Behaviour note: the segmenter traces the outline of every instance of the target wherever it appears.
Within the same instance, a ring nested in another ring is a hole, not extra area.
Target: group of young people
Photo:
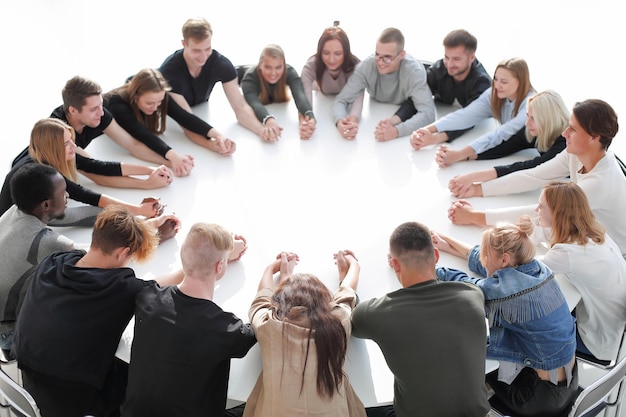
[[[465,30],[453,30],[443,39],[444,58],[433,63],[420,61],[405,53],[403,33],[393,27],[381,31],[374,54],[360,61],[351,51],[348,36],[336,23],[322,32],[316,52],[299,72],[287,63],[280,45],[264,47],[257,65],[236,67],[212,47],[212,28],[204,18],[185,22],[181,49],[167,57],[159,69],[142,69],[120,86],[104,94],[97,83],[76,75],[63,88],[63,105],[33,126],[29,147],[16,157],[0,194],[0,261],[4,268],[0,300],[2,348],[15,354],[26,386],[45,415],[170,415],[486,416],[490,408],[488,392],[520,416],[556,415],[572,404],[577,388],[576,350],[606,361],[615,357],[626,319],[626,224],[620,215],[626,207],[626,178],[609,147],[618,130],[617,116],[608,103],[595,99],[580,101],[570,111],[556,91],[534,91],[527,63],[518,57],[501,61],[491,77],[475,57],[477,39]],[[182,269],[149,282],[136,278],[128,262],[147,259],[161,241],[176,234],[181,225],[176,216],[163,214],[163,204],[152,198],[135,205],[78,185],[78,172],[104,186],[149,189],[168,186],[177,177],[193,174],[194,157],[176,152],[161,137],[170,116],[195,144],[225,156],[235,153],[236,143],[190,111],[193,106],[206,101],[219,81],[239,123],[265,142],[276,142],[284,129],[266,105],[293,99],[298,109],[300,139],[312,139],[318,122],[313,111],[313,91],[334,97],[330,113],[340,136],[350,141],[364,134],[358,130],[364,98],[398,105],[396,113],[378,122],[373,137],[380,142],[408,136],[413,150],[439,144],[436,160],[442,169],[461,160],[494,159],[533,147],[538,153],[533,159],[453,177],[448,188],[459,198],[543,189],[537,206],[481,212],[464,199],[453,202],[448,214],[452,223],[486,225],[480,245],[466,244],[413,221],[399,225],[389,238],[389,262],[402,288],[375,299],[356,302],[360,265],[351,249],[334,253],[340,285],[333,293],[312,273],[294,273],[299,256],[283,251],[265,268],[246,323],[212,302],[215,283],[247,249],[246,239],[212,223],[193,224],[181,248]],[[394,375],[394,405],[365,408],[342,369],[350,336],[375,340]],[[244,356],[258,340],[262,351],[263,370],[246,404],[225,411],[230,358]],[[104,133],[135,156],[157,166],[101,161],[86,153],[90,142]],[[48,226],[79,225],[94,227],[91,244],[86,251]],[[498,127],[459,150],[449,144],[482,120],[496,118]],[[129,368],[114,358],[119,337],[134,314],[135,332]],[[554,275],[563,273],[581,293],[582,300],[571,313]],[[440,250],[465,258],[473,275],[438,265]],[[460,107],[436,121],[435,102]],[[498,359],[500,368],[485,378],[484,358]],[[86,205],[65,208],[68,197]],[[544,255],[537,252],[542,243],[549,248]]]

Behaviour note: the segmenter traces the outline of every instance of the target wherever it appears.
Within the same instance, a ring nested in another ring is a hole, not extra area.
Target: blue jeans
[[[7,351],[10,351],[13,345],[13,331],[11,331],[4,333],[0,334],[0,349]]]

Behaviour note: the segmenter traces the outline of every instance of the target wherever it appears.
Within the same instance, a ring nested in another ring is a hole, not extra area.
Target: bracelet
[[[276,117],[273,116],[275,115],[269,114],[265,116],[262,121],[263,126],[265,126],[268,120]]]

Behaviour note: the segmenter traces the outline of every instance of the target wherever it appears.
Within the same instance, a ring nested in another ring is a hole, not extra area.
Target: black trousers
[[[116,359],[107,376],[105,383],[101,389],[83,382],[71,381],[47,375],[28,369],[22,369],[23,386],[33,397],[43,417],[83,417],[87,415],[97,417],[116,417],[120,415],[119,409],[124,399],[128,372],[128,365]]]
[[[558,415],[573,403],[577,395],[578,383],[578,373],[577,364],[575,363],[571,382],[568,387],[565,381],[555,385],[548,381],[541,380],[532,368],[524,368],[510,385],[497,380],[497,371],[487,374],[486,379],[495,393],[490,401],[495,409],[513,415],[523,417],[543,417],[549,415]]]

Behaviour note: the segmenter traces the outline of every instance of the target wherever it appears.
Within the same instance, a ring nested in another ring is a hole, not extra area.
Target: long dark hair
[[[341,67],[342,71],[350,75],[354,70],[356,66],[360,61],[351,51],[349,38],[343,29],[339,27],[339,21],[335,21],[332,27],[329,27],[324,30],[318,41],[317,52],[315,56],[316,80],[321,92],[324,93],[322,83],[321,81],[326,67],[322,59],[322,51],[326,43],[330,40],[337,40],[342,44],[344,60]]]
[[[278,319],[286,322],[295,321],[301,322],[304,317],[309,321],[308,338],[306,342],[306,355],[307,361],[312,338],[314,340],[317,351],[317,391],[321,398],[332,398],[343,381],[343,366],[347,349],[347,336],[340,320],[332,314],[331,307],[332,296],[328,289],[318,278],[311,274],[294,274],[281,282],[272,298],[272,309]],[[301,392],[303,388],[306,365],[305,361],[302,377]]]

